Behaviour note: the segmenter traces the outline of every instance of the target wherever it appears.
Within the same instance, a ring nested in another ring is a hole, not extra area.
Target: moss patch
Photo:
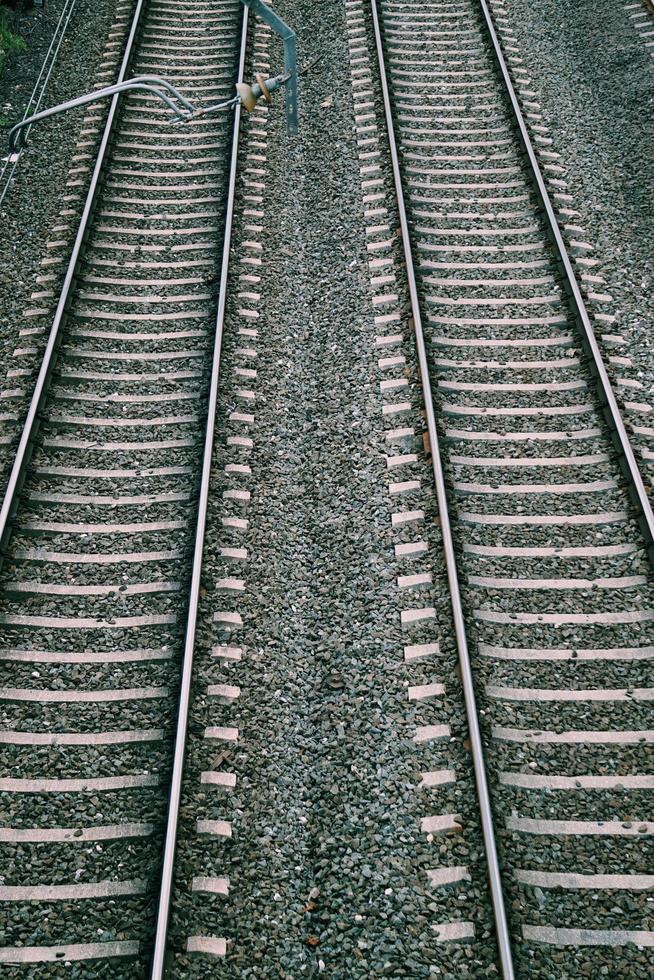
[[[7,23],[6,16],[0,12],[0,76],[2,75],[9,59],[12,55],[26,49],[26,44],[23,38],[11,31]]]

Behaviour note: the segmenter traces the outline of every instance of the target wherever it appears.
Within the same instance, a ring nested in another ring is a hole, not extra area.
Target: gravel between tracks
[[[416,802],[417,762],[404,686],[411,682],[401,665],[400,597],[395,586],[374,340],[368,288],[343,25],[338,17],[317,32],[315,7],[282,4],[277,9],[298,27],[310,75],[304,78],[304,127],[296,145],[288,143],[275,105],[274,147],[270,151],[264,243],[267,265],[262,316],[255,445],[248,459],[254,472],[217,477],[208,542],[198,685],[217,680],[208,650],[226,639],[210,617],[226,604],[224,576],[238,573],[218,555],[221,546],[247,546],[246,593],[234,605],[243,615],[244,661],[221,666],[219,681],[240,686],[240,747],[217,750],[209,766],[237,771],[239,782],[228,804],[207,789],[184,814],[193,825],[206,795],[214,819],[230,818],[235,838],[214,852],[181,849],[178,875],[229,874],[230,897],[212,896],[202,913],[231,940],[221,975],[240,977],[348,976],[486,976],[493,967],[472,959],[471,946],[455,946],[444,960],[432,956],[431,930],[447,901],[425,893],[423,872],[434,865],[433,850],[451,847],[467,865],[480,861],[479,847],[428,841],[417,831],[424,804]],[[646,727],[651,711],[631,690],[642,682],[638,665],[524,664],[517,660],[481,669],[491,687],[575,687],[628,688],[629,696],[614,703],[544,705],[487,692],[490,721],[503,730]],[[619,787],[597,804],[593,793],[575,792],[548,807],[570,819],[594,815],[627,831],[618,863],[610,836],[533,840],[513,830],[509,811],[503,837],[514,864],[537,864],[540,870],[647,870],[646,797],[636,791],[623,798]],[[620,591],[598,592],[596,587],[578,593],[503,591],[502,587],[468,589],[469,607],[508,614],[622,607]],[[581,750],[590,758],[584,772],[613,772],[615,754],[545,744],[532,751],[505,747],[495,730],[494,768],[577,776]],[[629,643],[640,647],[652,628],[536,627],[528,632],[543,649]],[[534,923],[545,925],[572,909],[585,922],[592,921],[585,898],[524,886]],[[247,534],[228,537],[220,527],[221,495],[236,484],[254,490]],[[207,765],[201,740],[202,724],[229,724],[235,712],[199,696],[192,735],[189,779]],[[634,559],[564,563],[566,576],[645,573],[637,547]],[[643,896],[622,893],[611,899],[625,928],[648,928]],[[527,633],[520,624],[494,624],[480,627],[485,643],[518,647]],[[467,570],[521,578],[524,562],[473,560]],[[548,800],[535,792],[513,793],[522,820],[542,817]],[[225,388],[216,459],[242,460],[226,442],[226,416],[234,407],[233,393]],[[529,564],[537,577],[555,576],[562,566],[556,556]],[[115,752],[116,770],[139,767],[141,748]],[[104,667],[85,678],[99,688],[117,683],[118,670]],[[207,976],[206,961],[179,959],[180,976]],[[557,952],[531,963],[538,976],[556,975]],[[607,968],[583,956],[577,962],[582,976],[607,975]],[[638,584],[630,590],[630,608],[649,607],[649,596]],[[606,459],[580,469],[579,479],[606,476]],[[565,451],[591,454],[605,445],[593,436]],[[638,977],[648,965],[635,949],[624,955]],[[455,471],[460,481],[486,480],[476,465]],[[623,493],[611,487],[602,496],[606,509],[622,505]],[[227,342],[224,377],[241,356]],[[532,468],[528,480],[546,483],[550,470]],[[630,771],[630,751],[620,748],[620,775]],[[617,540],[603,529],[591,537],[593,545]],[[130,712],[121,705],[114,724],[130,725]],[[115,866],[114,844],[96,864]],[[174,926],[183,941],[187,902]],[[484,535],[466,531],[466,544],[487,541]],[[501,544],[522,541],[508,528]],[[139,669],[129,671],[129,684],[140,685]],[[565,512],[570,503],[561,497],[552,509]],[[504,481],[504,471],[493,471],[488,483]],[[142,797],[143,820],[150,818],[150,803]],[[436,569],[436,606],[443,596]],[[537,446],[521,455],[553,452]],[[76,773],[66,752],[66,775]],[[546,531],[541,543],[558,544]],[[465,454],[466,442],[448,452]],[[509,444],[503,455],[522,454]],[[20,721],[25,708],[10,709]],[[149,758],[151,772],[162,760]],[[628,546],[633,529],[623,528]],[[481,381],[475,367],[467,377]]]
[[[261,178],[266,183],[261,239],[265,247],[256,358],[251,452],[229,449],[225,437],[245,430],[226,421],[237,403],[229,380],[243,342],[226,341],[211,520],[205,556],[202,624],[177,877],[179,890],[172,942],[178,952],[191,932],[227,938],[227,958],[220,975],[242,978],[325,976],[345,978],[495,975],[494,944],[488,925],[483,853],[475,819],[460,699],[455,682],[447,595],[435,557],[433,589],[422,590],[413,605],[435,604],[438,624],[402,631],[399,612],[413,603],[397,589],[394,556],[378,361],[369,278],[360,176],[343,17],[319,21],[314,6],[281,4],[275,9],[298,29],[303,59],[301,132],[296,142],[287,140],[279,107],[272,108],[273,134]],[[474,919],[478,942],[438,946],[434,931],[439,922]],[[402,644],[437,639],[443,644],[442,656],[419,667],[403,664]],[[450,889],[429,886],[428,869],[468,868],[473,882]],[[420,818],[445,811],[463,812],[463,825],[443,834],[422,832]],[[228,877],[230,895],[193,896],[188,884],[198,874]],[[431,792],[417,790],[423,770],[455,769],[458,782]],[[416,726],[452,721],[452,735],[420,748],[414,744]],[[447,695],[412,705],[407,695],[410,684],[448,681]],[[196,819],[229,821],[232,836],[204,842],[195,835]],[[200,783],[199,772],[211,768],[237,777],[232,795]],[[239,727],[238,744],[207,742],[204,726]],[[232,486],[253,492],[250,503],[231,512],[220,496]],[[223,633],[211,616],[224,609],[242,614],[243,627]],[[178,953],[179,976],[207,976],[204,962]],[[234,512],[250,522],[246,531],[220,528],[220,517]],[[231,479],[218,468],[238,459],[253,471]],[[248,559],[220,560],[220,547],[246,548]],[[237,644],[242,659],[210,653],[215,644]],[[232,694],[207,698],[207,684],[229,684]],[[227,575],[244,579],[245,592],[218,586]],[[424,527],[406,537],[432,536],[430,511]],[[413,499],[396,503],[397,511],[424,503]]]

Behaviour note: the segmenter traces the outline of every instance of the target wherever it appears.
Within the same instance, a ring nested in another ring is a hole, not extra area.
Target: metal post
[[[290,136],[298,133],[298,97],[296,36],[294,31],[276,14],[260,0],[240,0],[244,5],[248,7],[275,31],[282,39],[284,47],[284,61],[285,73],[289,76],[285,86],[285,104],[287,131]]]

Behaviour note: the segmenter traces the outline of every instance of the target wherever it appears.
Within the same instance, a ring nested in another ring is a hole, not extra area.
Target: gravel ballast
[[[178,861],[172,940],[179,976],[206,976],[207,961],[184,950],[190,935],[223,939],[226,958],[214,968],[229,977],[496,976],[483,858],[466,748],[465,719],[456,682],[449,607],[437,548],[430,555],[433,583],[408,594],[397,588],[397,575],[414,570],[397,562],[393,545],[423,535],[436,543],[428,461],[423,456],[407,476],[421,476],[424,489],[389,499],[389,460],[397,451],[385,438],[378,335],[399,329],[374,323],[360,168],[343,16],[319,21],[314,7],[275,7],[297,28],[307,70],[301,77],[302,123],[298,140],[288,140],[277,103],[265,115],[271,138],[260,145],[255,113],[240,193],[245,222],[235,240],[232,297],[251,253],[261,257],[256,285],[255,320],[232,308],[226,336],[210,525],[207,538],[200,638]],[[420,664],[403,663],[405,644],[441,640],[441,654]],[[442,923],[476,926],[475,942],[438,943]],[[425,524],[396,534],[391,515],[426,506]],[[402,628],[402,611],[433,604],[436,620]],[[457,780],[429,790],[422,777],[455,770]],[[419,699],[412,688],[445,682],[446,694]],[[441,724],[442,735],[416,745],[419,728]],[[422,422],[418,410],[403,420],[416,426],[411,448],[419,450]],[[454,874],[451,888],[431,884],[430,871]],[[220,837],[198,832],[198,821],[220,821]],[[422,820],[443,815],[443,830],[422,830]],[[221,893],[207,895],[197,882],[210,876]],[[236,372],[246,364],[257,372],[246,381]],[[226,630],[224,614],[242,619]],[[233,335],[246,324],[256,336]],[[271,62],[280,56],[273,40]],[[253,238],[264,248],[251,252]],[[233,439],[252,438],[252,447]]]
[[[31,300],[31,293],[47,287],[37,285],[35,276],[44,271],[40,266],[41,260],[55,253],[47,248],[48,241],[64,239],[69,252],[77,226],[73,215],[67,220],[64,215],[73,205],[68,201],[71,160],[84,125],[85,113],[82,108],[33,127],[27,150],[22,154],[11,186],[0,208],[0,376],[2,389],[16,388],[15,381],[6,378],[6,371],[16,366],[14,349],[32,345],[36,348],[29,368],[37,367],[45,340],[21,341],[18,331],[26,326],[23,311],[41,304]],[[42,109],[87,92],[101,67],[117,65],[125,34],[126,17],[130,4],[112,0],[101,4],[84,0],[76,0],[70,21],[42,101]],[[0,132],[0,158],[7,156],[9,127],[20,120],[35,85],[64,6],[64,0],[49,0],[46,5],[11,16],[15,31],[25,38],[26,49],[13,57],[0,80],[0,114],[4,122]],[[23,396],[10,405],[15,418],[3,424],[3,431],[15,438],[26,407],[31,386],[26,385]],[[0,460],[4,471],[11,458],[11,449],[0,444]],[[94,118],[93,130],[99,132],[105,109],[104,105]],[[49,288],[56,290],[64,271],[57,270],[55,284]],[[116,28],[115,43],[108,46],[110,32]],[[65,233],[52,231],[63,223],[68,226]]]
[[[301,55],[301,133],[287,137],[280,95],[244,121],[212,480],[170,934],[173,976],[250,978],[493,977],[499,973],[424,421],[368,7],[357,0],[325,13],[303,0],[279,0],[274,9],[296,27]],[[651,568],[509,116],[476,2],[385,0],[380,5],[416,266],[518,976],[649,978],[653,969],[651,772],[654,612]],[[126,106],[51,393],[2,574],[5,683],[2,693],[3,807],[0,947],[62,945],[58,963],[5,970],[8,976],[140,977],[147,976],[169,772],[225,184],[227,116],[206,118],[189,128],[168,127],[136,97]],[[211,46],[216,86],[207,90],[188,36],[162,57],[203,98],[231,89],[241,5],[152,0],[137,69],[154,72],[164,26],[230,38],[225,56]],[[281,59],[279,40],[259,24],[250,46],[249,69],[274,74]],[[89,962],[65,957],[70,943],[106,944]],[[586,244],[572,249],[577,270],[590,269]],[[562,221],[569,210],[565,193],[555,200]]]
[[[28,466],[2,574],[3,674],[2,801],[5,823],[0,843],[4,879],[0,886],[4,928],[0,959],[8,976],[38,974],[133,978],[148,975],[175,715],[200,451],[208,358],[213,340],[216,270],[220,259],[229,120],[225,115],[209,118],[181,136],[154,102],[136,94],[122,107],[110,151],[110,171],[102,183],[33,454]],[[171,8],[155,1],[148,6],[136,43],[133,72],[167,74],[198,100],[230,96],[242,7],[234,1],[207,15],[194,4]],[[196,65],[199,79],[187,77],[184,58],[210,35]],[[171,45],[169,32],[182,18],[184,34]],[[26,946],[36,966],[16,966]]]
[[[526,99],[539,105],[538,132],[560,171],[558,176],[566,182],[568,216],[561,219],[568,240],[581,238],[588,245],[585,290],[591,294],[598,338],[609,361],[609,370],[628,421],[634,425],[633,440],[638,449],[647,482],[651,484],[653,439],[651,421],[654,404],[654,358],[652,341],[654,265],[651,244],[654,221],[654,176],[651,163],[654,153],[654,18],[645,3],[626,0],[603,0],[591,6],[569,2],[493,2],[491,8],[498,24],[512,31],[502,39],[515,79],[528,78],[531,95]]]
[[[645,793],[652,788],[647,743],[651,715],[652,599],[651,573],[579,347],[578,335],[538,213],[529,175],[516,144],[478,7],[473,4],[433,4],[427,12],[413,4],[387,1],[381,5],[393,96],[432,373],[448,472],[468,617],[518,975],[581,977],[615,971],[630,977],[647,977],[652,967],[647,866],[652,828],[642,807]],[[562,220],[570,220],[550,142],[544,136],[546,177]],[[534,119],[539,113],[527,77],[518,81]],[[586,271],[586,246],[580,242],[571,249],[578,272]],[[513,42],[504,15],[500,20],[507,46]],[[421,29],[432,42],[420,43]]]

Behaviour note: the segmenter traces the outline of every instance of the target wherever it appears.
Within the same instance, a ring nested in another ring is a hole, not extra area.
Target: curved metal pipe
[[[144,82],[154,84],[167,90],[183,105],[191,112],[196,111],[191,102],[184,96],[166,79],[160,76],[154,75],[145,74],[139,75],[127,80],[131,82]]]
[[[194,113],[194,107],[169,82],[156,76],[139,76],[78,97],[27,117],[13,127],[9,134],[9,151],[13,153],[21,150],[25,144],[24,139],[19,136],[24,130],[39,121],[56,115],[62,112],[132,90],[142,90],[158,96],[178,118],[184,120]],[[180,110],[162,88],[170,92],[188,111],[187,115]]]

